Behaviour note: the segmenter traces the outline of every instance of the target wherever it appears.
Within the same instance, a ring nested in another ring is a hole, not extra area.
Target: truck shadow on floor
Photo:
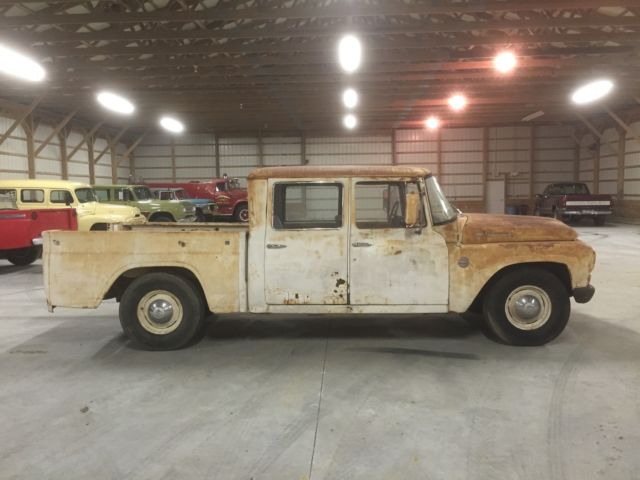
[[[22,273],[37,274],[42,275],[42,265],[38,263],[26,266],[16,266],[7,262],[6,264],[0,264],[0,276],[5,275],[18,273]]]
[[[457,315],[363,315],[355,317],[351,315],[275,315],[264,318],[248,315],[221,315],[210,318],[204,341],[211,340],[215,341],[241,339],[314,338],[444,338],[457,339],[480,335],[479,330]]]

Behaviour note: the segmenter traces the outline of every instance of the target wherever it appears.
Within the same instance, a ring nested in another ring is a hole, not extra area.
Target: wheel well
[[[166,216],[171,217],[172,221],[174,219],[173,215],[171,213],[167,212],[155,212],[149,217],[149,221],[152,221],[159,216]]]
[[[90,231],[104,231],[108,230],[108,224],[106,223],[96,223],[91,226]]]
[[[248,202],[244,201],[242,201],[237,203],[234,209],[234,211],[243,206],[248,206]]]
[[[571,294],[571,277],[569,269],[565,264],[550,262],[526,262],[507,266],[498,271],[487,281],[470,306],[468,311],[477,312],[481,312],[483,300],[486,293],[490,286],[505,275],[515,270],[529,268],[533,267],[543,269],[556,276],[566,288],[568,293]]]
[[[180,267],[142,267],[129,270],[121,274],[113,283],[105,295],[104,299],[116,298],[119,302],[123,293],[134,280],[145,274],[159,272],[171,274],[178,276],[192,283],[196,288],[204,302],[205,306],[207,305],[206,298],[200,282],[196,276],[191,271],[186,268]]]

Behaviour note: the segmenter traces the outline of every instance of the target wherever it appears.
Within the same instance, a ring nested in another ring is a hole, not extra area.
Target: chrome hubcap
[[[170,321],[173,315],[173,306],[165,300],[155,300],[149,305],[148,310],[149,317],[156,323],[166,323]]]
[[[512,325],[521,330],[534,330],[540,328],[549,320],[551,313],[551,300],[547,293],[542,289],[536,286],[526,285],[517,288],[510,293],[505,304],[505,312],[507,319]]]
[[[164,335],[172,332],[176,330],[182,322],[183,316],[182,306],[178,298],[170,292],[162,290],[154,290],[143,296],[138,303],[137,314],[138,321],[143,328],[150,333],[158,335]]]

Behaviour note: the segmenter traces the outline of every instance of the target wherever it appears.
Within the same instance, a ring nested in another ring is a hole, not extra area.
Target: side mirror
[[[405,197],[405,206],[406,204],[404,219],[405,226],[409,228],[417,226],[419,221],[420,211],[420,200],[419,195],[415,192],[408,192]]]

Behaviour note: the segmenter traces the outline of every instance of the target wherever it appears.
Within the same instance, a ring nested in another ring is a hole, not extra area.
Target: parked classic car
[[[240,187],[237,179],[229,179],[225,174],[224,178],[207,181],[197,181],[178,183],[173,182],[153,183],[149,183],[150,186],[156,188],[183,188],[191,198],[207,199],[215,203],[217,207],[216,216],[231,217],[236,221],[241,222],[247,222],[249,218],[248,208],[247,191]]]
[[[94,187],[98,200],[102,203],[109,203],[122,204],[139,208],[142,213],[149,222],[192,222],[196,220],[196,210],[195,206],[172,201],[155,199],[149,187],[145,185],[95,185]]]
[[[14,196],[4,193],[0,198],[0,259],[4,258],[15,265],[24,266],[29,265],[39,258],[42,250],[42,232],[48,230],[77,230],[77,219],[75,210],[67,208],[56,209],[18,210]]]
[[[196,216],[198,221],[209,221],[213,220],[217,207],[209,200],[191,198],[183,188],[152,188],[151,190],[155,198],[166,201],[180,202],[185,205],[190,205],[195,208]]]
[[[596,257],[592,248],[580,241],[572,228],[552,219],[499,215],[459,214],[450,204],[428,169],[404,166],[325,166],[318,167],[269,167],[256,170],[249,175],[250,226],[203,224],[129,227],[97,234],[45,232],[44,255],[44,278],[48,307],[97,308],[105,298],[115,298],[119,303],[120,322],[128,336],[152,349],[171,349],[186,346],[202,332],[207,312],[225,313],[238,312],[308,314],[412,313],[481,312],[493,337],[512,345],[541,345],[563,332],[570,315],[570,296],[580,303],[589,301],[595,292],[589,281]]]
[[[566,221],[577,221],[585,217],[591,217],[596,225],[604,225],[607,217],[613,213],[613,198],[609,195],[597,195],[591,194],[586,184],[576,182],[553,183],[546,187],[542,195],[536,195],[534,211],[534,215],[543,216],[549,216]]]
[[[29,179],[27,180],[0,180],[0,194],[12,194],[16,200],[18,209],[57,209],[66,207],[76,209],[78,221],[78,229],[83,231],[94,230],[106,230],[110,224],[142,224],[147,221],[138,208],[121,205],[100,204],[93,189],[90,185],[81,183],[61,180],[43,180]]]

